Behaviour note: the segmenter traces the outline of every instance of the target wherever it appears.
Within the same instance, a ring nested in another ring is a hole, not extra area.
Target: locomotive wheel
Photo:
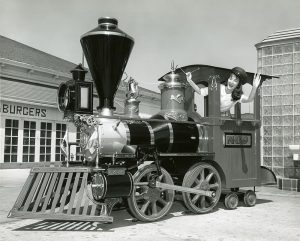
[[[149,182],[157,173],[157,169],[155,165],[150,165],[142,168],[135,173],[133,177],[134,182],[134,186],[132,195],[128,199],[128,204],[130,211],[135,217],[141,221],[150,222],[155,221],[161,218],[166,215],[172,206],[174,198],[174,191],[149,186]],[[168,184],[173,185],[173,181],[169,173],[163,168],[161,167],[162,175],[157,178],[160,182]]]
[[[232,192],[228,193],[225,197],[224,204],[226,208],[227,209],[232,210],[237,208],[239,200],[237,195],[238,194]]]
[[[194,213],[206,213],[210,211],[215,207],[218,202],[220,198],[221,192],[221,180],[217,170],[212,166],[208,164],[201,163],[197,163],[189,169],[189,171],[185,174],[182,185],[185,187],[189,187],[194,188],[199,190],[212,191],[216,193],[215,197],[209,197],[204,195],[188,193],[183,193],[183,199],[185,204],[188,209]]]
[[[250,190],[248,190],[244,195],[244,202],[245,206],[250,207],[255,206],[256,202],[256,195],[254,191]]]

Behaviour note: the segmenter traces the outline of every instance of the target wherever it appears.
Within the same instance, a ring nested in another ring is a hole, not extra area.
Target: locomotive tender
[[[134,39],[119,29],[117,20],[113,18],[99,18],[97,27],[81,36],[81,43],[99,98],[99,113],[93,114],[93,98],[92,83],[84,81],[86,70],[79,65],[72,71],[73,79],[61,85],[58,91],[58,106],[66,118],[80,128],[81,134],[80,144],[84,157],[84,162],[75,165],[71,162],[58,167],[33,168],[11,212],[8,217],[97,221],[112,222],[113,218],[109,216],[115,204],[127,202],[131,214],[141,221],[155,221],[166,215],[173,204],[175,193],[182,193],[184,203],[189,210],[195,213],[207,213],[215,207],[221,198],[221,194],[225,195],[225,206],[229,209],[235,209],[238,203],[238,195],[243,197],[246,206],[254,206],[256,201],[255,190],[239,191],[240,187],[255,187],[266,181],[273,182],[277,180],[270,170],[260,167],[260,98],[256,97],[254,103],[254,119],[242,119],[238,104],[234,118],[220,115],[220,80],[229,78],[230,70],[206,65],[192,65],[172,70],[159,79],[162,99],[161,111],[148,119],[142,119],[133,113],[138,111],[138,102],[132,99],[125,103],[136,110],[121,116],[114,114],[114,97],[117,90],[134,43]],[[185,83],[185,72],[193,72],[195,83],[209,86],[209,95],[205,99],[205,116],[202,117],[194,111],[194,101],[191,88]],[[248,73],[249,83],[251,84],[253,73]],[[262,81],[272,76],[262,75]]]

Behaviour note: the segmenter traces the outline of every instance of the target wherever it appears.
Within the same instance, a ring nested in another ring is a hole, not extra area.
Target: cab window
[[[221,112],[221,116],[226,117],[233,118],[250,119],[254,119],[254,101],[246,103],[236,103],[230,110],[225,112]],[[247,84],[243,85],[243,93],[245,96],[249,96],[252,89],[252,87],[250,84]]]
[[[203,117],[207,117],[208,115],[208,96],[204,96],[197,94],[199,93],[194,92],[194,111],[195,111]],[[198,84],[197,86],[200,88],[204,88],[207,87],[203,84]]]
[[[241,103],[241,119],[254,119],[254,101],[250,101],[252,102],[245,103]],[[243,89],[244,95],[249,96],[251,92],[253,86],[247,83],[248,84],[243,85]]]

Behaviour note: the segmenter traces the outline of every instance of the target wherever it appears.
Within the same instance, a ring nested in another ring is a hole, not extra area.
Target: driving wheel
[[[194,213],[206,213],[210,211],[215,207],[218,202],[220,198],[221,192],[221,180],[217,170],[212,166],[208,164],[201,163],[197,163],[189,169],[189,171],[185,174],[182,186],[192,188],[199,190],[210,191],[216,192],[215,193],[214,197],[209,197],[201,194],[185,193],[183,191],[183,199],[185,204],[188,209]]]
[[[155,177],[160,182],[168,184],[173,185],[173,181],[169,173],[163,168],[161,168],[162,174],[161,176],[157,176],[157,169],[155,165],[149,165],[142,168],[135,173],[133,177],[134,182],[134,186],[132,194],[128,199],[128,205],[131,213],[138,219],[142,221],[149,222],[155,221],[161,218],[166,215],[172,206],[174,198],[174,191],[155,187]]]

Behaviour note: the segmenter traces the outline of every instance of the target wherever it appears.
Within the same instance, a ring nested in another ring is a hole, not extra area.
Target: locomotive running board
[[[105,204],[98,204],[93,202],[93,197],[89,198],[89,193],[87,189],[87,181],[89,170],[88,168],[76,167],[45,167],[41,168],[33,168],[30,173],[12,209],[8,215],[9,218],[13,218],[46,219],[59,220],[88,221],[113,222],[113,217],[108,216],[108,210],[111,211]]]

